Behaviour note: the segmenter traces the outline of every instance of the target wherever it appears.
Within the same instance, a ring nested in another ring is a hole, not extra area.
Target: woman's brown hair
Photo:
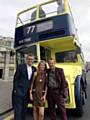
[[[47,69],[47,66],[45,61],[43,60],[41,60],[38,65],[38,69],[40,65],[43,64],[45,65],[45,70],[44,71],[48,70]]]

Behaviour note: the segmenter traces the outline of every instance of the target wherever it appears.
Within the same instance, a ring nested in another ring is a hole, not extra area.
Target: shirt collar
[[[33,66],[31,66],[27,64],[27,67],[31,68]]]

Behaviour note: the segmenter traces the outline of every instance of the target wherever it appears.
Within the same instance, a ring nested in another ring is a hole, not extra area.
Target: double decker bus
[[[14,43],[16,54],[16,66],[24,62],[25,60],[26,55],[30,52],[32,52],[35,56],[34,65],[37,66],[38,62],[41,60],[49,61],[47,60],[52,57],[56,60],[56,66],[64,69],[65,76],[68,83],[68,95],[66,99],[65,100],[65,104],[66,108],[70,109],[74,109],[77,111],[78,115],[82,115],[83,111],[83,105],[85,104],[86,92],[86,80],[84,68],[84,58],[82,52],[81,47],[78,40],[77,31],[76,29],[71,11],[68,0],[62,0],[62,2],[61,6],[54,0],[49,0],[48,2],[42,3],[22,11],[21,12],[17,14],[16,26],[15,31],[15,45]]]

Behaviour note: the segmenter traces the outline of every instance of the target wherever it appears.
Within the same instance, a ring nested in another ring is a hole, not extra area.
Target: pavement
[[[0,115],[4,113],[12,108],[11,96],[12,92],[12,81],[10,81],[0,80]]]

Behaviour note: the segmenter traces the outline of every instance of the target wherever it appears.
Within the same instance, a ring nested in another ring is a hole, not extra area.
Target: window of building
[[[2,79],[3,73],[3,69],[0,69],[0,79]]]
[[[5,52],[1,52],[0,55],[0,61],[2,64],[5,60]]]
[[[6,46],[7,46],[11,48],[11,41],[6,41]]]

